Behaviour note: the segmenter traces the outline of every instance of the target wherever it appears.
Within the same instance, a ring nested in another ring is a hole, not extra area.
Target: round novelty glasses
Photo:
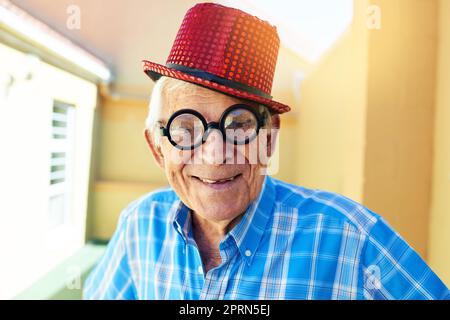
[[[267,119],[267,115],[259,112],[253,107],[243,104],[235,104],[226,109],[220,118],[218,122],[207,122],[203,116],[197,111],[190,109],[183,109],[174,113],[169,119],[166,127],[162,126],[160,128],[161,135],[166,136],[174,147],[183,150],[192,150],[204,143],[212,129],[216,129],[220,131],[224,140],[237,145],[247,144],[256,138],[261,127],[265,126]]]

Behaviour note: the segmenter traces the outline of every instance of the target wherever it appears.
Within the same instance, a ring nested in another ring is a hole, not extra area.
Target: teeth
[[[212,180],[199,178],[202,182],[211,184],[224,182],[229,181],[231,181],[235,179],[235,177],[231,177],[231,178],[219,180]]]

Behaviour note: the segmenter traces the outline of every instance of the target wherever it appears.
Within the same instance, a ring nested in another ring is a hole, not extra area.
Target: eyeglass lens
[[[256,137],[257,133],[258,120],[253,112],[242,108],[238,108],[229,112],[222,121],[223,126],[221,130],[225,131],[226,139],[230,142],[236,144],[243,144],[247,143]],[[201,144],[206,130],[202,120],[196,115],[188,113],[182,113],[172,120],[169,129],[169,133],[172,140],[174,142],[180,147],[187,148]]]

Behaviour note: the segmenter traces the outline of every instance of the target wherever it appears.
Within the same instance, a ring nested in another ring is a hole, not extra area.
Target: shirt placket
[[[235,245],[229,236],[226,241],[221,244],[220,248],[220,252],[222,260],[222,263],[218,266],[212,269],[207,272],[204,278],[204,283],[200,295],[200,300],[220,300],[224,299],[227,289],[229,276],[233,263],[237,250]]]

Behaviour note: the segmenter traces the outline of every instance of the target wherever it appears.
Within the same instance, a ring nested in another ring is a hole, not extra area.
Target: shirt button
[[[251,251],[250,250],[246,250],[245,253],[246,256],[249,257],[251,256]]]
[[[202,266],[199,266],[198,268],[198,272],[199,274],[203,274],[203,271]]]

